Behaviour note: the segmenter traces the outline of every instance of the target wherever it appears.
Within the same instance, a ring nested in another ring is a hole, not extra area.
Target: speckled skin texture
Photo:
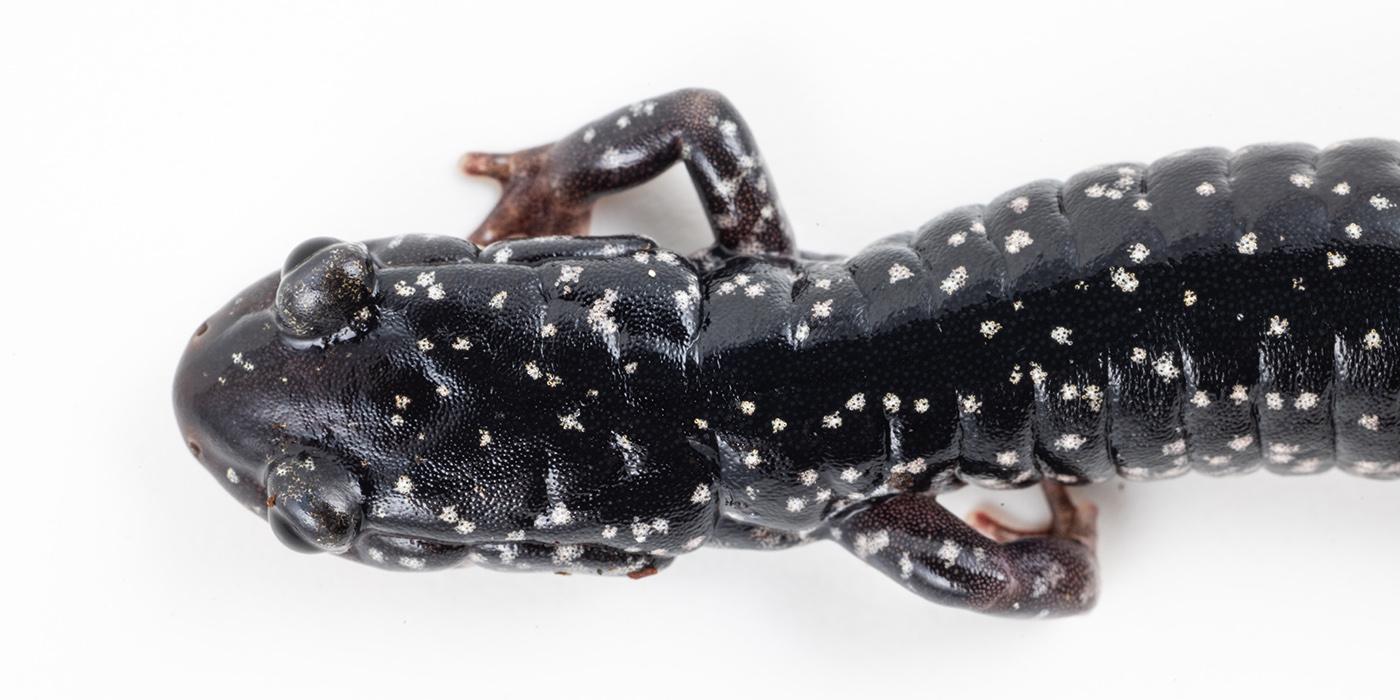
[[[984,205],[955,209],[913,231],[883,238],[847,260],[799,254],[755,141],[733,107],[713,91],[684,90],[625,107],[552,144],[512,154],[470,154],[462,167],[503,182],[503,200],[471,238],[413,235],[360,243],[314,240],[294,249],[283,270],[256,283],[199,328],[178,370],[174,400],[183,434],[195,455],[287,544],[395,569],[437,569],[472,563],[489,568],[648,575],[703,544],[771,549],[831,538],[905,587],[932,600],[995,613],[1041,615],[1086,611],[1097,597],[1093,506],[1073,503],[1060,485],[1205,473],[1314,473],[1333,466],[1374,479],[1400,476],[1400,373],[1395,349],[1400,291],[1400,143],[1368,139],[1319,149],[1291,144],[1181,152],[1149,164],[1121,163],[1016,188]],[[686,258],[638,237],[586,238],[588,211],[598,196],[642,183],[678,161],[686,164],[716,236],[715,246]],[[967,526],[937,504],[937,492],[965,483],[1002,487],[1045,486],[1054,517],[1045,531],[1018,532],[981,513]]]

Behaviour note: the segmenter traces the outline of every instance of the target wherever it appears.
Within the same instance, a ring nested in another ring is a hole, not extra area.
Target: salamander
[[[181,433],[195,457],[287,545],[391,569],[417,571],[459,567],[648,576],[704,545],[775,550],[828,539],[926,600],[1015,617],[1061,615],[1089,610],[1098,598],[1095,507],[1068,496],[1067,487],[1112,479],[1163,480],[1186,472],[1313,474],[1333,467],[1374,480],[1400,476],[1400,142],[1360,139],[1321,149],[1295,143],[1184,151],[1149,163],[1110,163],[1061,180],[1039,180],[876,241],[849,258],[799,252],[768,169],[743,118],[718,92],[688,89],[630,104],[548,145],[507,154],[471,153],[461,161],[465,172],[501,181],[502,199],[469,238],[413,234],[362,242],[313,238],[198,327],[178,367],[173,397]],[[599,197],[644,183],[678,162],[689,172],[715,238],[713,246],[686,256],[639,236],[588,237],[590,210]],[[966,483],[999,489],[1041,485],[1051,506],[1051,523],[1041,530],[1018,530],[982,512],[965,522],[938,505],[938,495]]]

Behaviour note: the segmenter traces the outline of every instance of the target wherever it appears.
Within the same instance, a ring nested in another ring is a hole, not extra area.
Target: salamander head
[[[691,412],[676,397],[697,323],[695,271],[688,264],[640,239],[534,239],[481,250],[461,239],[415,235],[365,244],[316,239],[295,249],[280,272],[258,281],[200,326],[188,344],[177,373],[173,398],[183,438],[197,459],[247,507],[266,516],[281,539],[298,550],[340,552],[378,563],[387,536],[461,549],[469,544],[537,538],[549,542],[583,542],[601,532],[598,522],[629,524],[641,503],[664,509],[679,539],[681,517],[701,524],[706,503],[691,502],[698,485],[712,483],[711,466],[694,451],[680,427],[693,425]]]
[[[189,449],[242,502],[256,512],[266,512],[276,534],[292,548],[307,551],[346,552],[359,529],[361,493],[342,457],[307,433],[309,424],[337,418],[321,386],[337,372],[333,347],[372,330],[376,323],[375,266],[363,244],[313,238],[292,251],[282,271],[260,279],[195,330],[178,368],[174,396],[177,418]]]

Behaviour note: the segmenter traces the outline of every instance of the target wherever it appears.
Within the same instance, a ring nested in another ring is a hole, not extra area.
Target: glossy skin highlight
[[[1400,299],[1400,143],[1358,140],[1322,150],[1291,144],[1183,152],[1152,163],[1119,163],[1013,189],[984,206],[963,207],[844,259],[799,254],[761,155],[738,112],[716,92],[684,90],[625,107],[552,144],[510,154],[469,154],[462,167],[503,182],[503,199],[468,241],[421,234],[354,244],[319,239],[295,249],[281,272],[257,282],[200,328],[177,371],[175,402],[181,429],[196,456],[288,545],[406,571],[458,566],[647,576],[702,545],[774,549],[831,538],[908,589],[934,601],[1005,615],[1055,615],[1087,611],[1097,597],[1093,506],[1071,502],[1062,484],[1173,477],[1187,471],[1312,473],[1334,466],[1374,479],[1400,476],[1400,380],[1394,336]],[[586,238],[589,209],[597,197],[645,182],[678,161],[686,164],[716,236],[715,246],[686,258],[638,237]],[[976,513],[970,527],[938,505],[935,494],[967,482],[1003,489],[1043,483],[1053,520],[1044,531],[1021,532]]]

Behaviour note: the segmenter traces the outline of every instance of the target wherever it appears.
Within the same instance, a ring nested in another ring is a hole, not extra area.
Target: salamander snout
[[[343,458],[326,447],[326,426],[343,425],[355,420],[343,414],[346,404],[335,389],[361,370],[345,359],[359,354],[353,342],[373,328],[378,312],[374,299],[376,268],[363,244],[316,238],[293,250],[282,270],[254,283],[195,329],[176,373],[173,398],[182,436],[190,452],[246,507],[266,516],[276,536],[296,551],[348,551],[360,527],[362,497],[359,482],[342,466]]]

